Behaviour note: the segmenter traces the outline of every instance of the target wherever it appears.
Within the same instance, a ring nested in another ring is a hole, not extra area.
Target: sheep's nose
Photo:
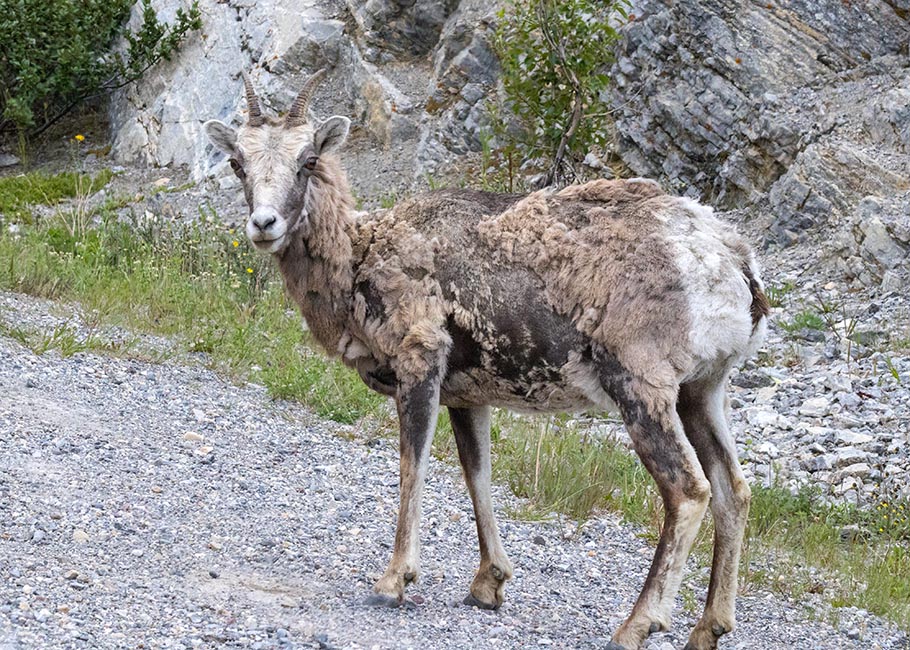
[[[251,217],[252,223],[257,230],[261,232],[267,231],[276,221],[276,215],[271,211],[261,211],[263,212],[256,211]]]

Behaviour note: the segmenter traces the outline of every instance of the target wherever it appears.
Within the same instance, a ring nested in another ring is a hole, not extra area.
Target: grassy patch
[[[825,320],[818,314],[810,310],[804,310],[799,312],[789,321],[778,321],[778,323],[783,330],[789,334],[794,334],[806,330],[824,330],[826,326]]]
[[[779,573],[785,577],[776,581],[775,588],[795,598],[808,591],[823,593],[828,601],[837,606],[857,606],[890,619],[905,628],[910,627],[910,520],[907,515],[910,504],[882,502],[877,509],[861,510],[849,504],[823,505],[810,490],[794,496],[784,489],[753,487],[753,499],[747,538],[748,554],[753,561],[776,553]],[[810,573],[811,567],[822,570],[814,578]],[[762,583],[761,576],[755,576],[755,582]]]
[[[8,325],[0,320],[0,332],[18,341],[39,355],[55,349],[63,357],[68,357],[80,352],[91,351],[114,355],[125,354],[129,353],[134,344],[134,340],[118,341],[112,341],[93,332],[80,335],[75,328],[66,323],[58,325],[51,332],[35,332]]]
[[[39,224],[24,227],[18,235],[0,235],[0,288],[51,298],[77,301],[89,310],[96,310],[105,322],[137,330],[175,336],[182,341],[187,351],[205,353],[216,368],[262,383],[276,396],[298,399],[323,416],[349,423],[379,410],[384,400],[369,391],[351,371],[318,355],[302,327],[300,316],[284,295],[279,278],[273,276],[269,261],[248,248],[244,238],[220,226],[210,214],[189,225],[144,217],[128,224],[117,222],[112,215],[101,215],[102,223],[99,228],[73,229],[65,213]],[[53,347],[64,348],[62,331]]]
[[[22,227],[16,235],[0,228],[0,288],[78,302],[97,313],[98,322],[172,336],[189,352],[205,355],[214,368],[264,384],[274,396],[299,400],[323,416],[349,423],[368,417],[386,420],[385,400],[367,390],[356,375],[337,363],[328,361],[314,347],[267,260],[248,248],[244,238],[221,225],[210,213],[189,224],[141,218],[131,223],[119,223],[110,212],[79,221],[90,225],[98,216],[100,226],[75,227],[67,214]],[[827,506],[811,493],[793,495],[782,489],[755,487],[742,586],[765,584],[796,598],[808,591],[823,591],[829,602],[864,608],[910,627],[910,527],[906,504],[885,503],[868,511],[849,506]],[[527,501],[517,516],[542,519],[559,512],[580,520],[606,508],[643,527],[655,539],[663,516],[654,484],[637,459],[621,445],[563,417],[543,418],[496,413],[493,430],[494,475]],[[102,339],[80,338],[64,326],[41,337],[11,328],[5,330],[37,351],[56,349],[65,355],[88,349],[105,349]],[[434,443],[434,454],[454,461],[455,447],[448,419],[443,415]],[[705,526],[696,548],[703,565],[710,562],[711,523]],[[800,326],[821,325],[806,316]]]
[[[21,221],[31,221],[31,213],[28,208],[32,205],[52,205],[68,198],[89,196],[106,185],[114,174],[108,170],[102,170],[96,177],[73,172],[51,175],[40,172],[33,172],[21,175],[0,178],[0,215],[4,215],[8,220]]]
[[[563,513],[579,520],[588,519],[596,510],[607,509],[622,513],[627,520],[640,524],[657,523],[660,507],[655,499],[652,481],[637,458],[615,440],[592,435],[589,428],[577,428],[562,417],[525,417],[502,412],[496,415],[500,432],[494,446],[494,474],[498,480],[506,483],[516,495],[528,499],[527,515],[533,518],[543,517],[553,513]]]

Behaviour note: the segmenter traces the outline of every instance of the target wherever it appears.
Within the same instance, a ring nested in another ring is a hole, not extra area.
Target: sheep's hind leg
[[[710,482],[712,494],[711,507],[715,526],[713,563],[705,610],[689,637],[685,650],[715,650],[720,636],[733,630],[735,626],[735,601],[738,584],[737,576],[740,554],[747,521],[751,492],[739,464],[735,445],[727,426],[724,388],[725,374],[722,379],[702,385],[686,385],[681,388],[677,408],[687,436],[694,446],[700,462]]]
[[[474,509],[480,550],[480,565],[464,603],[486,609],[496,609],[503,603],[505,582],[512,577],[512,566],[503,548],[493,512],[491,493],[490,406],[469,408],[449,408],[450,415],[460,460]]]
[[[420,542],[419,533],[422,494],[429,458],[431,444],[436,425],[439,406],[439,377],[435,374],[408,389],[399,389],[396,401],[400,426],[400,503],[398,521],[392,559],[384,575],[374,586],[374,593],[366,601],[368,605],[381,606],[398,606],[404,602],[405,586],[418,579]]]
[[[636,451],[657,485],[663,500],[665,513],[663,530],[645,583],[630,615],[613,636],[608,650],[638,650],[650,633],[669,629],[671,610],[683,576],[684,565],[709,502],[710,487],[693,448],[684,435],[682,424],[675,410],[676,391],[668,388],[657,388],[633,377],[614,360],[605,355],[597,361],[603,387],[619,406]]]

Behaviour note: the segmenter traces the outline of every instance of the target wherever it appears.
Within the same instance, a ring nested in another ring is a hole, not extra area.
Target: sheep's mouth
[[[271,238],[250,239],[253,245],[259,252],[271,253],[277,251],[282,245],[284,238],[284,234]]]

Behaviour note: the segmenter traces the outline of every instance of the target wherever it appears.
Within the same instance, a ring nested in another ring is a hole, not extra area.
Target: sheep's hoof
[[[718,646],[717,645],[717,639],[715,639],[708,641],[707,645],[699,645],[690,641],[684,646],[684,650],[716,650]]]
[[[694,629],[689,638],[684,650],[716,650],[718,646],[718,639],[729,631],[733,626],[727,627],[719,623],[712,624],[709,629],[707,624],[700,622]]]
[[[489,603],[481,601],[472,594],[469,593],[463,600],[463,604],[469,607],[476,607],[485,610],[495,610],[499,608],[500,604],[498,603]]]
[[[397,598],[386,594],[376,593],[372,593],[364,600],[363,604],[369,607],[380,608],[397,608],[402,606],[404,602]]]

